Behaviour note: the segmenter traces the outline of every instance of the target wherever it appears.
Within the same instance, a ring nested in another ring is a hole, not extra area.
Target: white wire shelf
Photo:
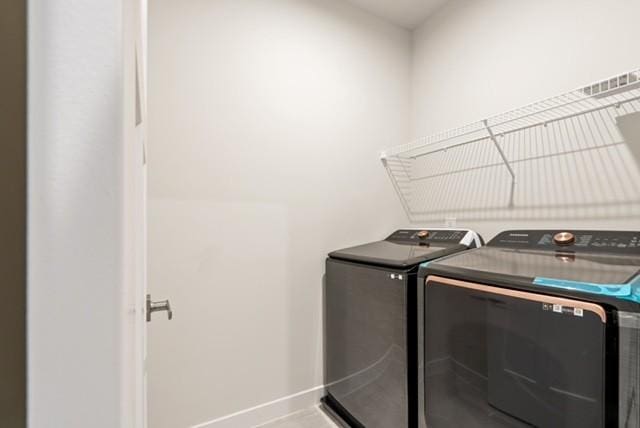
[[[505,113],[392,148],[382,153],[381,158],[410,221],[414,223],[455,218],[459,220],[518,218],[522,219],[627,217],[640,216],[640,70],[635,70]]]

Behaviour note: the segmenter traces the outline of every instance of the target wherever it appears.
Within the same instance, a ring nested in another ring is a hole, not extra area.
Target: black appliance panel
[[[436,279],[427,283],[425,291],[425,329],[424,333],[425,355],[424,378],[426,423],[431,428],[478,427],[521,427],[528,426],[577,428],[604,427],[605,391],[605,342],[606,326],[603,320],[604,309],[593,311],[581,308],[584,302],[565,300],[563,305],[554,304],[554,298],[524,292],[528,296],[538,296],[539,300],[531,300],[527,297],[506,294],[484,291],[480,288],[463,288]],[[480,286],[493,291],[502,289]]]
[[[415,293],[416,273],[405,270],[390,270],[336,260],[328,259],[326,263],[325,326],[325,347],[331,351],[326,353],[325,370],[328,395],[362,425],[371,428],[406,427],[409,423],[408,354],[412,352],[407,341],[410,312],[407,303],[410,293]],[[412,382],[416,379],[417,373],[413,373]],[[416,324],[415,315],[410,323]]]
[[[391,241],[417,244],[422,243],[438,243],[451,245],[460,243],[464,238],[468,231],[464,230],[425,230],[403,229],[395,232],[385,240]]]
[[[640,256],[640,232],[622,231],[595,231],[573,230],[516,230],[503,232],[490,241],[487,245],[491,247],[498,247],[516,249],[535,249],[545,251],[561,251],[583,253],[608,253]],[[558,233],[567,233],[573,236],[572,242],[565,245],[560,245],[553,240]]]

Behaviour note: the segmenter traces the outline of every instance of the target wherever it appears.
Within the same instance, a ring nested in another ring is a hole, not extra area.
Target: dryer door
[[[425,300],[425,354],[424,377],[426,422],[430,428],[447,427],[515,427],[526,426],[580,428],[605,426],[605,351],[607,314],[603,308],[591,303],[430,276],[426,281]]]

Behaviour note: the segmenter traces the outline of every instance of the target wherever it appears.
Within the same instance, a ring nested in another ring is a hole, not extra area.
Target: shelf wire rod
[[[500,199],[501,192],[495,192],[494,189],[500,187],[498,183],[503,183],[503,165],[500,165],[500,167],[487,169],[485,175],[489,178],[486,180],[488,185],[485,186],[485,196],[483,201],[479,201],[481,205],[488,206],[496,203],[496,196],[499,202]],[[495,158],[496,154],[495,150],[487,145],[485,149],[489,158]],[[508,193],[506,203],[509,208],[513,206],[513,195]]]
[[[559,104],[555,104],[544,108],[539,110],[535,109],[520,116],[510,119],[503,120],[497,123],[491,123],[491,126],[494,128],[510,123],[517,120],[523,120],[533,116],[538,115],[560,108],[569,106],[578,103],[585,98],[580,97],[572,100],[570,97],[568,101],[563,101]],[[486,119],[487,123],[501,117],[501,115],[499,115]],[[567,95],[563,95],[550,100],[546,100],[547,103],[553,100],[561,99],[567,97]],[[541,105],[545,102],[543,101],[526,107],[524,108],[530,107],[532,108],[539,105]]]
[[[426,152],[417,154],[410,158],[415,160],[422,157],[430,155],[436,153],[449,150],[460,147],[476,143],[487,140],[490,140],[490,137],[487,135],[482,135],[484,136],[470,140],[459,143],[436,149]]]
[[[470,185],[465,186],[465,191],[468,192],[464,199],[460,199],[457,208],[459,210],[464,207],[464,204],[468,202],[471,204],[475,205],[478,198],[486,184],[483,184],[483,171],[479,170],[475,175],[467,175],[472,180]],[[471,168],[477,168],[477,165],[484,165],[487,163],[481,157],[483,147],[477,145],[475,146],[467,146],[461,149],[464,151],[464,159],[475,161],[464,166]]]
[[[502,121],[491,125],[491,127],[495,130],[504,125],[513,122],[524,121],[538,115],[542,116],[546,115],[550,115],[555,111],[568,111],[573,114],[582,112],[584,107],[576,109],[575,106],[585,102],[594,101],[591,97],[587,98],[582,95],[581,93],[572,93],[561,95],[551,99],[541,101],[531,106],[545,106],[544,108],[531,111],[526,111],[526,114],[521,115],[514,118]],[[592,108],[600,107],[604,107],[600,104],[598,104]],[[559,104],[557,103],[550,104],[554,101],[561,101]],[[551,116],[551,120],[558,118],[555,116]],[[541,121],[532,121],[535,123],[541,123]],[[490,122],[491,118],[487,120]],[[532,123],[530,121],[525,123]],[[498,134],[502,133],[500,130]]]
[[[632,190],[634,192],[637,194],[636,186],[633,186],[631,183],[635,183],[633,171],[630,171],[628,163],[626,162],[626,158],[621,152],[622,148],[618,146],[615,151],[618,160],[619,161],[613,164],[622,164],[628,179],[623,181],[623,188],[629,190],[629,185],[631,184]],[[602,111],[598,112],[603,118],[603,122],[606,125],[615,123],[616,120],[612,114],[611,109],[605,110],[605,112],[609,119],[608,123],[604,118],[604,115]],[[617,141],[618,138],[613,135],[609,126],[605,126],[605,128],[610,137],[611,141]],[[624,140],[621,136],[619,139]],[[632,198],[634,196],[632,192]],[[627,192],[624,194],[627,195]]]
[[[444,195],[452,189],[451,177],[444,177],[441,179],[435,179],[435,185],[429,186],[422,186],[423,190],[420,202],[422,211],[427,211],[427,203],[435,203],[435,206],[446,206],[444,203]],[[450,152],[444,152],[444,162],[450,161]],[[425,168],[431,169],[429,163],[425,163]],[[447,163],[441,163],[445,165]]]
[[[510,165],[515,165],[533,161],[551,158],[565,157],[569,155],[590,151],[596,151],[602,149],[609,149],[619,147],[625,143],[622,142],[613,142],[598,146],[583,148],[569,148],[551,153],[541,154],[537,155],[523,156],[515,160],[510,161]],[[437,173],[430,175],[420,176],[413,179],[414,182],[429,180],[456,174],[460,174],[492,168],[496,168],[505,164],[501,161],[498,162],[486,163],[481,162],[481,166],[476,166],[465,168],[449,170],[445,172]],[[519,147],[525,147],[526,145],[520,143]],[[557,141],[557,136],[553,138]],[[556,135],[555,130],[553,135]],[[557,145],[562,146],[562,144]]]
[[[494,144],[499,153],[499,154],[513,179],[515,182],[515,174],[505,154],[492,130],[489,126],[487,121],[484,121],[485,125],[490,138]]]
[[[513,133],[522,131],[539,126],[543,125],[571,119],[575,117],[583,115],[597,111],[640,100],[640,96],[638,96],[624,101],[611,103],[606,105],[601,105],[598,107],[585,111],[583,111],[566,115],[545,121],[537,122],[534,124],[524,126],[506,131],[501,131],[497,133],[502,136]],[[435,153],[457,147],[475,143],[492,138],[486,136],[482,137],[433,150],[411,156],[411,159],[415,159]]]
[[[474,195],[475,197],[469,205],[483,208],[491,204],[489,198],[491,194],[490,189],[494,186],[492,186],[490,173],[492,169],[486,169],[478,175],[477,180],[478,183],[483,183],[483,185],[479,187],[479,191]],[[491,154],[494,154],[493,150],[489,151],[486,145],[477,145],[478,155],[481,165],[487,165],[491,160]],[[460,209],[464,209],[463,205]],[[469,146],[473,148],[475,146]]]
[[[396,153],[411,152],[422,148],[447,142],[448,141],[485,131],[485,129],[481,122],[474,122],[474,123],[452,130],[443,132],[433,135],[427,137],[423,137],[411,143],[398,146],[394,149]],[[409,156],[409,158],[413,158],[413,156]],[[406,150],[401,148],[406,147]],[[394,150],[392,147],[392,153]]]
[[[383,158],[382,161],[385,168],[392,182],[392,184],[400,200],[402,206],[408,219],[411,220],[411,213],[404,194],[400,188],[396,178],[392,172],[389,166],[386,158]]]
[[[568,164],[567,156],[563,156],[557,153],[557,163],[559,166],[558,170],[559,170],[561,178],[559,181],[560,193],[556,193],[556,197],[553,203],[558,203],[558,195],[562,195],[561,197],[573,199],[574,194],[565,187],[571,183],[568,174],[569,168],[563,166]],[[545,128],[549,136],[550,141],[554,148],[559,147],[565,149],[564,145],[560,139],[559,141],[557,133],[559,126],[556,124],[552,124]],[[575,202],[572,200],[567,200],[568,204],[572,205]]]
[[[615,119],[611,116],[609,108],[608,110],[603,111],[606,112],[609,118],[608,120],[605,118],[602,110],[598,112],[607,134],[610,141],[616,141],[617,139],[612,133],[610,127],[607,125],[610,123],[615,123]]]
[[[584,117],[583,124],[584,128],[588,131],[592,140],[593,144],[596,148],[596,160],[599,164],[599,170],[604,170],[603,176],[605,180],[598,180],[602,185],[604,192],[599,200],[611,202],[619,198],[617,196],[620,186],[619,188],[620,183],[618,181],[620,174],[612,170],[611,166],[615,165],[612,161],[609,151],[602,147],[602,140],[599,141],[596,130],[596,125],[594,122],[597,114],[593,113]],[[601,211],[606,211],[603,207]]]
[[[469,176],[460,174],[452,176],[455,177],[455,182],[456,186],[451,193],[446,194],[445,196],[451,198],[451,195],[465,195],[464,199],[460,198],[456,199],[456,210],[460,209],[462,200],[468,200],[466,199],[476,197],[477,193],[472,191],[470,191],[471,187],[468,182]],[[462,156],[456,156],[454,151],[451,151],[449,156],[457,160],[455,167],[459,169],[467,165],[476,158],[474,154],[475,151],[473,146],[466,146],[461,148],[462,152]]]
[[[412,180],[412,176],[406,168],[406,162],[404,159],[400,159],[400,163],[403,170],[405,174],[408,181],[409,182],[413,181]]]
[[[562,121],[557,123],[561,126],[561,134],[563,129],[566,134],[566,139],[563,138],[563,141],[569,143],[573,142],[575,144],[571,144],[571,147],[575,147],[575,150],[578,151],[582,148],[575,146],[576,139],[572,137],[571,131],[568,125],[567,121]],[[576,190],[574,190],[574,193],[580,193],[579,200],[584,201],[588,199],[588,192],[585,193],[584,186],[578,185]],[[577,167],[579,168],[575,168],[576,174],[579,178],[578,183],[583,183],[588,179],[584,176],[585,172],[582,168]]]
[[[575,118],[583,140],[588,148],[592,147],[597,148],[597,143],[594,141],[591,142],[595,143],[595,147],[589,143],[589,136],[586,131],[584,123],[587,116],[580,116]],[[598,179],[599,180],[595,180],[596,184],[596,187],[600,192],[598,200],[606,200],[608,192],[607,191],[607,184],[611,184]],[[590,158],[592,170],[597,170],[598,163],[601,163],[602,158],[594,155],[593,151],[587,149],[584,156]],[[600,175],[607,181],[609,181],[606,172],[604,175]],[[593,174],[589,174],[590,178]],[[607,169],[605,165],[605,170]]]
[[[629,198],[626,187],[623,182],[624,178],[618,174],[612,174],[613,180],[615,183],[613,187],[614,191],[623,193],[624,198]],[[595,125],[594,127],[597,134],[597,138],[604,142],[608,141],[602,132],[600,125],[601,121],[601,115],[597,116],[595,112],[593,120]],[[603,149],[608,160],[608,165],[617,165],[614,159],[614,156],[611,149],[608,148],[604,145],[600,145]],[[627,172],[625,167],[623,167],[625,173]],[[611,174],[608,167],[607,170]],[[626,175],[628,180],[630,177]]]
[[[627,114],[629,114],[633,112],[633,105],[628,103],[621,103],[621,109]],[[616,95],[619,97],[622,95],[620,94]],[[630,110],[631,108],[631,112]]]
[[[540,192],[537,192],[536,195],[544,195],[549,194],[552,198],[547,199],[547,203],[552,204],[557,203],[553,198],[557,185],[555,179],[555,175],[554,164],[551,162],[542,162],[543,175],[540,179],[535,181],[540,182]],[[547,156],[547,144],[548,142],[545,136],[548,125],[541,127],[533,128],[536,132],[537,136],[540,140],[537,145],[542,148],[542,156]],[[547,207],[544,211],[544,217],[549,217],[553,210]],[[556,159],[552,158],[550,159],[554,160]]]
[[[434,145],[446,143],[447,142],[459,138],[464,137],[484,131],[484,127],[479,129],[475,129],[458,134],[448,136],[444,138],[433,141],[427,142],[423,144],[419,144],[403,152],[410,152]],[[487,138],[484,136],[479,139],[475,139],[469,142],[475,142]],[[409,158],[414,159],[423,155],[419,154],[419,155],[409,156]]]
[[[491,126],[495,129],[500,126],[525,118],[543,113],[549,110],[552,110],[571,105],[587,100],[592,100],[592,98],[587,96],[579,89],[572,92],[545,100],[537,102],[513,111],[490,117],[486,121],[491,122],[494,120],[502,120],[496,123],[491,123]],[[434,144],[445,142],[455,137],[448,137],[434,141],[427,141],[442,134],[442,133],[429,137],[424,137],[416,142],[426,141],[423,143],[417,144],[410,149],[415,150]],[[563,100],[560,104],[555,104],[540,110],[535,107],[542,105],[546,102],[556,101]],[[618,88],[609,90],[610,94],[604,92],[598,95],[605,98],[617,96],[621,95],[614,93]],[[514,114],[519,111],[527,111],[524,109],[529,109],[529,113],[506,119],[501,119],[510,114]],[[465,136],[478,130],[467,131],[455,135],[458,137]],[[454,131],[463,130],[476,124],[471,124],[457,129]],[[634,93],[633,89],[627,92]]]
[[[579,153],[578,157],[583,168],[575,168],[581,171],[586,170],[595,170],[595,165],[587,159],[582,151],[585,140],[580,134],[579,130],[580,122],[576,127],[576,118],[572,117],[567,122],[571,127],[574,136],[574,140],[578,147]],[[593,194],[593,192],[597,192],[600,186],[598,185],[594,185],[591,174],[583,174],[583,179],[578,183],[583,189],[583,193],[586,196],[584,200],[589,201]]]

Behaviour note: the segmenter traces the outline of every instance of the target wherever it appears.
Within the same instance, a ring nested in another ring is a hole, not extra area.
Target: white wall
[[[640,3],[636,0],[542,0],[538,1],[488,0],[451,0],[414,32],[414,48],[412,106],[412,139],[458,126],[574,89],[581,85],[637,68],[640,64],[640,51],[637,46],[640,34],[637,18],[640,14]],[[558,227],[640,228],[640,221],[635,217],[619,219],[582,219],[567,218],[557,221],[474,221],[465,225],[475,228],[489,238],[505,228]]]
[[[375,151],[413,137],[462,124],[638,66],[639,5],[636,1],[546,0],[535,2],[500,0],[451,1],[414,34],[413,89],[409,83],[411,55],[409,35],[338,1],[154,0],[151,6],[151,80],[150,283],[156,298],[171,297],[176,310],[175,321],[151,323],[151,428],[187,426],[322,384],[321,283],[324,253],[332,249],[381,237],[405,221]],[[30,427],[131,427],[135,412],[127,403],[132,354],[131,317],[141,317],[132,286],[143,273],[133,262],[140,258],[134,198],[141,189],[129,187],[142,156],[132,108],[134,30],[130,13],[120,1],[54,2],[35,0],[29,4],[29,266],[28,313]],[[579,222],[566,219],[566,225],[638,228],[637,219]],[[472,223],[487,236],[517,223]],[[409,94],[413,93],[412,126],[409,122]]]
[[[28,415],[30,428],[64,427],[69,428],[133,428],[140,422],[136,392],[136,345],[139,341],[135,326],[141,324],[143,313],[135,296],[140,289],[140,242],[133,230],[141,230],[141,183],[134,180],[134,176],[140,178],[142,146],[130,136],[135,133],[134,44],[139,35],[139,2],[99,0],[89,2],[33,0],[29,2],[29,101],[28,182]]]
[[[404,223],[404,215],[376,154],[380,149],[408,139],[409,117],[410,35],[337,0],[286,0],[265,2],[261,0],[151,0],[149,7],[149,287],[155,298],[170,298],[175,310],[174,321],[166,322],[160,314],[150,326],[149,358],[150,422],[151,428],[180,427],[196,424],[322,385],[322,280],[325,254],[334,249],[381,238]]]

